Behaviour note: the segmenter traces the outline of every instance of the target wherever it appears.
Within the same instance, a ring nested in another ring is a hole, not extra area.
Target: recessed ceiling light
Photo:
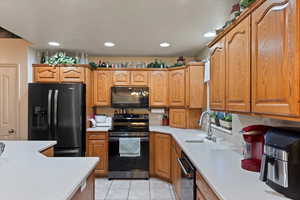
[[[116,45],[114,43],[110,42],[106,42],[105,41],[104,46],[109,47],[114,47]]]
[[[159,45],[162,47],[170,47],[170,44],[166,42],[164,42]]]
[[[204,37],[210,38],[211,37],[215,37],[216,35],[216,33],[214,32],[208,32],[204,34]]]
[[[47,43],[51,46],[60,46],[60,43],[52,41]]]

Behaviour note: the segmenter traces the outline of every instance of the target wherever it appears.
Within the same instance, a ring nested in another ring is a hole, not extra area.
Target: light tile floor
[[[107,179],[95,179],[95,199],[98,200],[175,200],[174,193],[171,184],[155,178],[152,178],[148,180],[114,180],[110,181]]]

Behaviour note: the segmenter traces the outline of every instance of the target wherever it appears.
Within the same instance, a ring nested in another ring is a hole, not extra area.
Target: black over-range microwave
[[[112,107],[115,108],[148,108],[149,106],[149,88],[147,87],[135,87],[121,86],[111,87],[111,99]]]

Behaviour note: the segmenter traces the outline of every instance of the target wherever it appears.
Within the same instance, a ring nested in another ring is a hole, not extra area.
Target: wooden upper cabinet
[[[130,75],[130,71],[114,71],[113,74],[113,85],[119,86],[130,85],[130,79],[131,81]]]
[[[251,36],[250,30],[251,20],[250,15],[239,24],[226,35],[226,99],[226,111],[250,112],[250,100],[251,88],[250,84],[251,70],[250,52],[251,40],[250,36]]]
[[[170,109],[169,111],[170,125],[171,127],[178,128],[186,128],[187,126],[187,110],[185,109]]]
[[[150,107],[166,107],[168,104],[168,72],[166,71],[153,71],[151,72],[150,73]]]
[[[58,82],[60,81],[60,77],[59,70],[60,67],[52,66],[45,66],[41,67],[34,67],[34,81],[37,82]]]
[[[94,99],[94,105],[99,106],[109,106],[111,103],[111,94],[112,76],[112,72],[110,71],[94,71],[94,91],[93,95]]]
[[[204,66],[200,66],[194,65],[196,66],[191,65],[193,66],[189,66],[186,70],[186,106],[189,108],[201,108],[203,107],[204,97]]]
[[[155,133],[154,138],[155,143],[154,148],[154,170],[156,175],[166,180],[171,180],[171,139],[170,135]]]
[[[225,110],[225,74],[226,67],[225,56],[225,38],[223,38],[211,48],[210,67],[210,107],[211,109],[220,110]]]
[[[299,69],[299,5],[299,1],[293,0],[268,0],[252,13],[252,112],[257,113],[279,115],[292,117],[299,116],[299,97],[300,85],[299,80],[300,76]]]
[[[60,67],[60,81],[63,82],[84,82],[85,80],[85,68],[83,67],[68,66],[64,67]]]
[[[169,106],[172,107],[184,107],[185,105],[185,69],[177,69],[169,72]]]
[[[140,86],[147,86],[148,84],[148,72],[146,71],[132,71],[131,74],[131,85]]]

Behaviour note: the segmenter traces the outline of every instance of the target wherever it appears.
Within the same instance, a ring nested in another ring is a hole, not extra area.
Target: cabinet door
[[[34,81],[37,82],[58,82],[60,81],[59,74],[59,67],[54,67],[50,66],[48,67],[34,67]]]
[[[154,164],[155,174],[161,178],[165,179],[166,180],[170,180],[171,178],[171,138],[169,135],[163,134],[155,133],[155,147],[154,158],[155,160]]]
[[[117,71],[113,72],[113,84],[117,86],[130,85],[130,71]]]
[[[293,0],[267,0],[256,10],[252,14],[252,112],[258,113],[288,116],[299,116],[299,95],[300,87],[299,79],[300,75],[299,70],[299,18],[298,14],[299,10],[299,1]]]
[[[85,72],[84,67],[79,67],[70,66],[66,67],[60,67],[60,81],[63,82],[84,82]]]
[[[250,112],[250,93],[251,89],[250,82],[251,73],[250,58],[250,16],[249,16],[239,24],[226,35],[226,99],[226,111]]]
[[[204,67],[200,66],[189,66],[186,70],[186,103],[187,107],[192,108],[202,108],[203,104],[204,92]]]
[[[150,106],[153,107],[166,107],[168,104],[168,72],[166,71],[154,71],[150,72]]]
[[[206,200],[204,196],[202,194],[198,188],[196,190],[196,200]]]
[[[176,197],[176,199],[181,199],[181,168],[178,162],[178,158],[180,157],[180,153],[182,152],[177,152],[175,146],[177,146],[176,141],[173,140],[172,151],[172,179],[173,187]]]
[[[171,127],[178,128],[186,128],[186,110],[184,109],[170,109],[169,111],[170,125]]]
[[[148,84],[148,72],[146,71],[132,71],[131,74],[131,83],[130,83],[131,85],[142,86],[147,86]]]
[[[88,145],[87,156],[90,157],[99,157],[100,161],[98,163],[96,167],[95,172],[98,175],[106,175],[107,171],[108,161],[108,155],[107,141],[105,140],[88,140]]]
[[[111,103],[111,88],[112,76],[111,71],[95,71],[94,74],[94,95],[93,93],[94,99],[94,105],[101,106],[109,106]]]
[[[184,107],[185,105],[185,69],[182,69],[178,70],[173,70],[169,72],[169,103],[170,107],[174,106],[175,107]]]
[[[216,110],[225,110],[225,68],[226,64],[225,59],[225,38],[223,38],[223,39],[213,46],[211,50],[210,65],[210,103],[210,108]]]

